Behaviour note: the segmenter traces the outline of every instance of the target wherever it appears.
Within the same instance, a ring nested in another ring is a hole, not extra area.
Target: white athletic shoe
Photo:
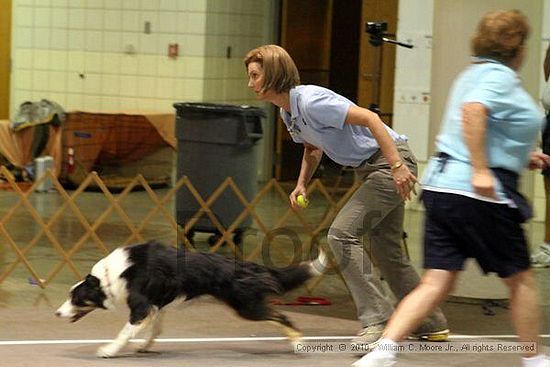
[[[539,247],[538,251],[531,256],[531,266],[535,268],[541,268],[550,267],[550,244],[545,242],[539,246]]]
[[[550,367],[550,360],[547,356],[541,355],[539,355],[532,358],[523,358],[523,361],[522,366],[527,367],[525,366],[542,367]]]
[[[396,365],[396,359],[395,355],[385,351],[378,351],[376,350],[368,354],[367,354],[357,361],[352,364],[353,367],[390,367]]]
[[[550,367],[550,360],[547,356],[544,363],[543,362],[543,367]]]

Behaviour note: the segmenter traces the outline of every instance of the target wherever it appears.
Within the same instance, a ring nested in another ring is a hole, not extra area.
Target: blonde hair
[[[472,36],[471,45],[474,56],[487,57],[509,64],[523,46],[530,32],[530,28],[527,19],[521,11],[517,10],[510,10],[506,11],[498,11],[487,13],[480,21],[476,33]]]
[[[262,87],[262,91],[272,90],[277,93],[287,92],[292,88],[300,84],[300,79],[298,70],[293,60],[284,48],[277,45],[265,45],[256,48],[248,52],[244,59],[246,69],[250,63],[257,62],[262,66],[264,74],[264,81]]]

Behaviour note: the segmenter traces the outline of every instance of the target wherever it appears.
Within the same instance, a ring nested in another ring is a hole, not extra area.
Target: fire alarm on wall
[[[179,45],[176,43],[170,43],[168,46],[168,56],[172,58],[177,58],[179,55]]]

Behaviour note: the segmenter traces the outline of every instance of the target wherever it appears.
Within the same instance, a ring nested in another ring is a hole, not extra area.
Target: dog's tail
[[[292,265],[284,268],[270,269],[272,274],[279,282],[283,292],[291,290],[300,286],[312,277],[322,274],[328,268],[328,259],[326,253],[319,247],[319,256],[315,260],[308,262],[303,262],[297,265]]]

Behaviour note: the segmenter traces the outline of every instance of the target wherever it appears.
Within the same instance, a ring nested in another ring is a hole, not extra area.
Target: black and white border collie
[[[147,331],[144,344],[140,346],[139,351],[147,351],[161,331],[161,320],[164,307],[177,299],[188,300],[203,295],[211,295],[229,305],[242,317],[249,320],[274,322],[281,326],[292,343],[297,343],[302,335],[287,317],[269,306],[266,297],[273,294],[281,294],[299,286],[313,276],[319,275],[327,267],[326,255],[321,251],[318,258],[311,262],[305,262],[283,268],[273,268],[246,261],[231,259],[218,254],[194,252],[169,246],[156,241],[144,243],[117,249],[94,265],[89,275],[71,288],[69,299],[60,306],[55,314],[60,317],[70,318],[73,323],[95,309],[113,309],[117,302],[126,302],[130,310],[129,320],[114,341],[99,348],[96,355],[107,358],[115,356],[129,341],[143,331]]]

